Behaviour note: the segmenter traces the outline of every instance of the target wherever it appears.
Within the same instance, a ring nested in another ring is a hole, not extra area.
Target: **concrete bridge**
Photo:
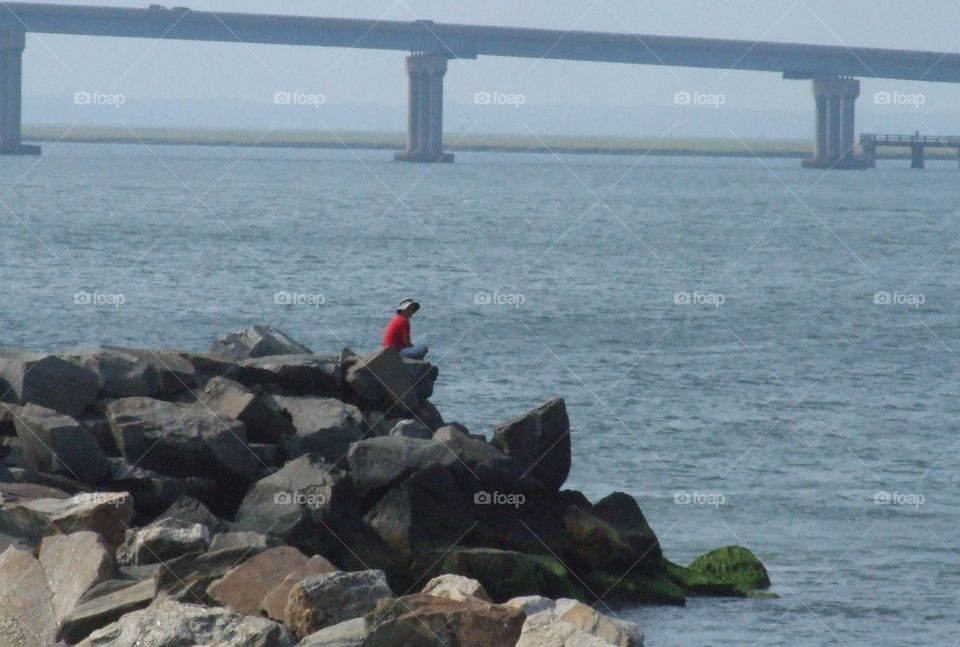
[[[442,145],[443,82],[449,59],[497,56],[776,72],[788,79],[812,79],[815,102],[816,145],[814,155],[805,165],[824,168],[853,168],[865,165],[853,157],[855,105],[861,77],[960,83],[960,55],[949,53],[731,40],[445,24],[428,21],[400,22],[193,11],[183,8],[169,9],[155,5],[142,9],[7,2],[0,2],[0,154],[39,153],[39,149],[21,144],[21,72],[25,33],[58,34],[376,49],[408,52],[409,102],[408,147],[396,159],[421,162],[453,161]]]

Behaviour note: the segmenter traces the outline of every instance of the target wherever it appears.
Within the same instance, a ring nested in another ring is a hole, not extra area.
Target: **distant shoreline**
[[[640,138],[548,135],[540,137],[525,135],[472,135],[460,137],[448,132],[446,138],[449,152],[527,153],[537,154],[696,157],[803,159],[811,156],[812,143],[804,140],[750,140],[695,138]],[[333,150],[403,150],[407,136],[403,133],[363,132],[278,131],[266,134],[250,130],[181,129],[43,126],[24,126],[23,141],[48,144],[58,142],[102,144],[129,144],[215,146]],[[909,159],[909,153],[880,150],[879,158],[884,159]],[[953,159],[952,152],[930,148],[927,155],[929,159]]]

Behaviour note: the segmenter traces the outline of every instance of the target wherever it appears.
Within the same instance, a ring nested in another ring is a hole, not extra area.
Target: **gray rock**
[[[137,349],[114,346],[102,346],[105,350],[113,352],[147,364],[158,377],[159,383],[159,392],[155,397],[162,399],[172,398],[179,394],[199,387],[203,381],[203,376],[186,354],[178,351],[157,349]]]
[[[109,493],[96,492],[79,494],[67,499],[40,499],[5,505],[0,510],[0,523],[4,523],[37,537],[42,537],[88,530],[100,535],[110,550],[115,550],[123,542],[126,530],[131,523],[133,512],[133,501],[129,493]]]
[[[94,402],[100,387],[96,375],[91,371],[65,361],[54,355],[7,350],[0,350],[0,399],[17,404],[31,403],[72,416],[80,415]]]
[[[206,645],[221,645],[234,647],[293,647],[294,642],[288,633],[279,625],[266,619],[240,615],[221,608],[211,608],[190,604],[183,604],[171,601],[163,601],[143,610],[129,613],[116,622],[96,631],[80,644],[81,647],[164,647]]]
[[[282,410],[271,397],[259,397],[242,385],[232,380],[221,377],[215,377],[210,380],[205,387],[202,399],[203,405],[222,418],[242,421],[247,431],[247,440],[252,443],[280,443],[285,436],[293,434],[295,430],[289,416],[283,414]]]
[[[108,398],[141,397],[158,397],[160,393],[160,375],[155,365],[142,358],[113,349],[99,348],[63,354],[59,356],[66,361],[90,371],[96,375],[100,396]]]
[[[420,407],[420,400],[409,370],[396,350],[392,348],[385,348],[358,361],[347,370],[346,377],[347,386],[352,392],[366,407],[384,411],[389,415],[395,415],[406,412],[413,413]]]
[[[63,619],[60,630],[60,638],[69,644],[74,644],[81,641],[95,631],[115,622],[128,613],[148,607],[153,601],[156,591],[156,585],[153,578],[139,581],[117,580],[106,582],[91,590],[69,614]]]
[[[331,397],[343,398],[344,374],[343,365],[338,359],[313,355],[276,355],[265,357],[248,359],[240,362],[236,372],[238,380],[246,384],[261,384],[279,388],[286,393],[293,395]]]
[[[350,476],[358,496],[362,497],[396,483],[413,473],[431,464],[448,464],[456,459],[442,443],[430,440],[413,439],[400,436],[390,436],[367,439],[357,442],[351,446],[347,456]]]
[[[47,581],[53,594],[53,602],[58,623],[64,619],[74,608],[85,593],[98,584],[112,578],[114,573],[114,561],[113,556],[96,533],[86,531],[65,535],[46,537],[42,542],[39,553],[39,560]]]
[[[556,602],[552,599],[537,595],[530,595],[513,598],[502,604],[505,606],[520,609],[525,615],[530,616],[543,611],[553,611],[556,606]]]
[[[226,573],[244,560],[256,555],[258,551],[248,548],[237,548],[199,554],[189,554],[161,563],[154,576],[157,587],[157,601],[174,600],[181,602],[212,605],[217,603],[208,592],[210,585],[224,577]]]
[[[210,543],[209,550],[213,552],[221,550],[241,548],[259,552],[283,545],[281,540],[272,536],[250,531],[231,532],[219,533],[213,536]]]
[[[561,620],[551,611],[544,611],[528,617],[524,623],[521,635],[515,647],[611,647],[609,643],[586,632],[571,623]]]
[[[571,465],[571,446],[569,421],[563,399],[558,398],[549,401],[543,405],[525,414],[506,423],[497,429],[494,436],[493,444],[517,461],[520,469],[537,479],[547,488],[556,491],[560,489],[568,476]]]
[[[128,491],[133,497],[138,519],[153,519],[163,516],[175,516],[162,513],[183,498],[200,498],[206,500],[216,500],[217,481],[209,478],[189,477],[181,478],[167,475],[133,465],[121,458],[110,458],[111,478],[107,484],[111,490]],[[206,521],[199,522],[207,526]]]
[[[394,424],[388,435],[393,436],[399,436],[429,440],[433,437],[433,432],[425,425],[418,420],[410,419],[401,419]]]
[[[297,647],[363,647],[369,633],[367,624],[364,618],[354,618],[326,628],[308,636],[298,643]]]
[[[211,469],[234,474],[252,481],[260,466],[255,456],[246,445],[246,431],[242,422],[222,419],[201,407],[191,407],[145,398],[125,398],[111,403],[106,410],[117,444],[126,460],[133,464],[171,476],[184,476],[211,475]]]
[[[317,454],[331,464],[336,464],[344,458],[351,444],[364,436],[364,423],[361,411],[354,406],[332,398],[274,396],[273,399],[279,408],[290,414],[295,432],[283,438],[283,445],[290,460],[312,452]]]
[[[232,525],[213,514],[202,502],[191,496],[185,495],[180,497],[163,512],[159,517],[177,519],[184,522],[195,523],[205,526],[213,533],[230,532]],[[211,551],[213,546],[211,541]]]
[[[29,404],[20,408],[15,418],[15,428],[23,450],[24,465],[29,469],[68,476],[90,484],[99,484],[110,476],[110,466],[106,456],[90,432],[73,418],[34,404]]]
[[[127,530],[124,544],[117,552],[118,563],[129,565],[141,565],[157,563],[191,553],[198,553],[206,550],[210,542],[210,531],[203,525],[170,518],[162,518],[142,528]]]
[[[473,579],[453,574],[445,574],[433,578],[427,582],[421,592],[426,594],[458,601],[462,601],[472,598],[487,602],[491,602],[490,596],[479,582]]]
[[[17,634],[25,633],[40,646],[46,647],[53,644],[57,619],[52,593],[40,564],[29,552],[9,548],[0,555],[0,616],[5,616],[16,621],[16,625],[9,623],[0,628],[0,645],[16,644],[13,640]]]
[[[355,572],[338,572],[308,577],[296,584],[290,592],[284,615],[284,623],[297,637],[302,638],[324,628],[362,616],[374,610],[381,599],[393,597],[383,571],[359,571]]]
[[[250,358],[255,358],[278,355],[311,355],[312,351],[283,332],[270,326],[258,325],[253,325],[241,331],[229,334],[217,339],[211,348],[210,355],[227,361],[238,362]]]
[[[601,640],[608,645],[614,645],[618,647],[644,647],[644,634],[640,626],[634,623],[616,619],[601,613],[592,607],[573,599],[562,599],[557,601],[553,613],[559,620],[569,623],[584,632]]]

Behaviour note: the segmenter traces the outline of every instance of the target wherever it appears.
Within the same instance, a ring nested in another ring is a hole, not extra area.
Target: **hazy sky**
[[[429,0],[318,1],[302,0],[180,0],[175,3],[199,10],[276,13],[403,20],[426,19],[448,22],[787,41],[952,51],[960,46],[960,2],[938,0],[907,1],[879,0],[683,0],[674,2],[638,0],[519,2],[515,0],[460,2]],[[79,89],[123,93],[130,101],[164,97],[187,100],[223,99],[240,102],[269,102],[277,89],[322,93],[329,104],[375,104],[404,107],[406,87],[402,53],[234,44],[215,44],[31,35],[25,52],[25,96],[29,98],[70,96]],[[446,82],[447,102],[469,104],[477,90],[524,93],[527,111],[547,106],[668,106],[678,90],[724,93],[728,109],[813,110],[809,82],[783,81],[776,74],[514,59],[488,57],[473,61],[452,61]],[[923,92],[925,113],[952,113],[960,103],[960,86],[867,79],[862,92],[869,101],[875,91]],[[149,2],[105,0],[61,3],[143,7]]]

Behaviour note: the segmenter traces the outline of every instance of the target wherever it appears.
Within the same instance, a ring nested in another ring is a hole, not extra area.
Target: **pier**
[[[932,147],[950,149],[956,149],[956,157],[960,162],[960,136],[929,136],[916,133],[912,135],[871,134],[861,134],[860,142],[863,153],[863,160],[867,168],[876,168],[877,150],[879,146],[906,148],[911,148],[911,169],[923,169],[925,165],[925,148]]]

